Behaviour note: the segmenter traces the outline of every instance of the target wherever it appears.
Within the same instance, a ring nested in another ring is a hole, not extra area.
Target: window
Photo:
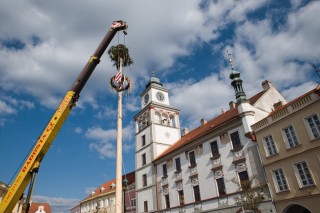
[[[169,194],[168,194],[166,195],[165,196],[165,200],[166,208],[170,208],[170,201]]]
[[[146,154],[144,154],[146,153],[142,154],[142,166],[146,164]]]
[[[190,166],[196,166],[195,152],[193,151],[189,152],[189,154]]]
[[[184,205],[184,194],[183,190],[179,191],[178,190],[178,195],[179,203],[180,205]]]
[[[199,185],[195,185],[197,186],[193,186],[193,189],[195,202],[201,201],[200,190]]]
[[[308,167],[305,161],[295,164],[296,171],[297,171],[300,182],[300,186],[302,187],[311,186],[309,185],[314,185],[314,182]]]
[[[241,171],[243,172],[239,172],[238,175],[240,180],[240,184],[242,184],[242,182],[250,180],[249,179],[247,171]]]
[[[163,164],[163,176],[166,177],[167,177],[167,164]]]
[[[142,135],[142,146],[145,146],[146,144],[146,139],[145,135]]]
[[[219,196],[226,195],[226,190],[224,180],[224,178],[220,178],[216,179],[216,181],[218,190]]]
[[[148,201],[144,201],[144,212],[148,212]]]
[[[271,135],[268,136],[264,138],[265,143],[265,147],[267,151],[267,156],[269,156],[273,155],[277,153],[277,150],[275,144]]]
[[[175,161],[176,167],[176,171],[181,171],[181,165],[180,158],[176,158]]]
[[[279,192],[287,191],[288,190],[288,186],[282,169],[278,169],[273,171],[274,176],[277,183],[277,187]]]
[[[313,138],[311,139],[318,138],[320,137],[320,122],[318,116],[315,114],[307,118],[306,119],[307,122],[311,131]]]
[[[175,117],[172,115],[170,117],[170,126],[175,127],[176,127]]]
[[[291,125],[283,129],[283,131],[285,135],[287,143],[287,144],[289,147],[290,148],[294,147],[298,145],[298,141],[296,135],[292,126]]]
[[[211,151],[213,158],[215,156],[219,156],[220,155],[219,152],[217,141],[212,141],[214,142],[210,143]]]
[[[132,206],[130,207],[135,207],[136,205],[136,199],[134,198],[135,199],[131,199],[130,205]]]
[[[143,174],[142,178],[143,182],[143,186],[147,186],[147,175],[145,174]]]
[[[238,131],[235,132],[231,134],[230,135],[232,143],[233,150],[234,149],[238,149],[242,148],[242,147]]]

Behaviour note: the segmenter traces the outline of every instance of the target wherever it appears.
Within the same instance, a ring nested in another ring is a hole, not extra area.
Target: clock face
[[[148,103],[149,99],[149,94],[146,94],[144,97],[144,102],[145,104]]]
[[[164,94],[160,92],[157,92],[156,95],[157,99],[162,102],[163,100],[164,102],[165,97],[164,99]]]

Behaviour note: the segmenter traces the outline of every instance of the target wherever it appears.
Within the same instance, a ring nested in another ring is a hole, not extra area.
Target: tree
[[[257,205],[265,199],[263,195],[263,189],[266,185],[265,183],[258,186],[253,186],[253,182],[256,177],[254,176],[246,180],[244,180],[239,183],[240,182],[235,179],[230,180],[241,188],[240,196],[236,197],[235,202],[242,207],[242,211],[245,210],[251,210],[256,213],[260,213],[261,212],[257,206]]]
[[[118,70],[120,66],[120,58],[122,58],[122,66],[124,67],[131,66],[129,65],[133,64],[133,59],[130,57],[128,48],[124,45],[123,44],[119,44],[116,46],[112,46],[108,51],[108,53],[112,62],[114,67],[115,65]]]

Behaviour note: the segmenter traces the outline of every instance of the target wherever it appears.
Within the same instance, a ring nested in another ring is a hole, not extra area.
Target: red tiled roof
[[[240,117],[239,116],[237,108],[234,108],[222,114],[221,114],[209,121],[205,124],[189,132],[167,149],[160,155],[155,159],[155,160],[159,159],[164,156],[185,145],[190,143],[211,131],[236,119]],[[265,91],[262,91],[255,95],[249,99],[249,104],[254,105],[259,98],[263,95]]]
[[[204,135],[220,126],[233,120],[237,118],[238,117],[238,113],[237,108],[228,111],[224,113],[209,121],[205,124],[191,131],[185,135],[180,139],[161,154],[156,160],[166,155],[183,146],[194,141],[195,139],[199,138]]]
[[[112,192],[116,190],[116,187],[114,187],[112,188],[111,186],[113,183],[116,184],[116,179],[109,180],[111,181],[106,182],[98,187],[95,191],[94,195],[90,195],[83,200],[85,200],[94,197],[104,194]],[[132,172],[124,175],[122,177],[123,182],[126,178],[128,180],[127,185],[129,185],[135,182],[135,171]],[[103,186],[104,190],[102,192],[101,189]],[[122,185],[125,186],[125,184]]]
[[[38,203],[32,202],[29,209],[29,213],[34,213],[38,211],[39,207],[39,206],[43,206],[44,207],[44,211],[47,213],[51,213],[51,209],[49,204],[47,203]]]

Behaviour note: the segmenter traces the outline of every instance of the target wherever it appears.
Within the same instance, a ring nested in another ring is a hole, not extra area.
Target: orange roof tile
[[[190,143],[204,135],[205,135],[211,131],[236,119],[239,118],[239,114],[237,108],[234,108],[222,114],[221,114],[209,121],[205,124],[189,132],[167,149],[160,155],[155,159],[155,161],[170,153],[179,148],[185,145]],[[260,92],[249,99],[249,104],[254,105],[259,98],[266,92],[262,91]]]
[[[116,187],[114,187],[112,188],[111,186],[113,183],[116,184],[116,179],[113,179],[109,181],[104,183],[97,188],[96,188],[94,192],[95,192],[93,196],[91,195],[90,195],[83,200],[85,200],[94,197],[104,194],[109,193],[114,191],[115,193]],[[123,182],[126,178],[128,180],[127,185],[129,185],[135,182],[135,171],[132,172],[124,175],[122,177]],[[105,190],[101,190],[102,186],[104,189]]]
[[[38,211],[40,206],[43,206],[43,210],[47,213],[51,213],[51,209],[49,204],[47,203],[38,203],[32,202],[29,209],[29,213],[34,213]]]

